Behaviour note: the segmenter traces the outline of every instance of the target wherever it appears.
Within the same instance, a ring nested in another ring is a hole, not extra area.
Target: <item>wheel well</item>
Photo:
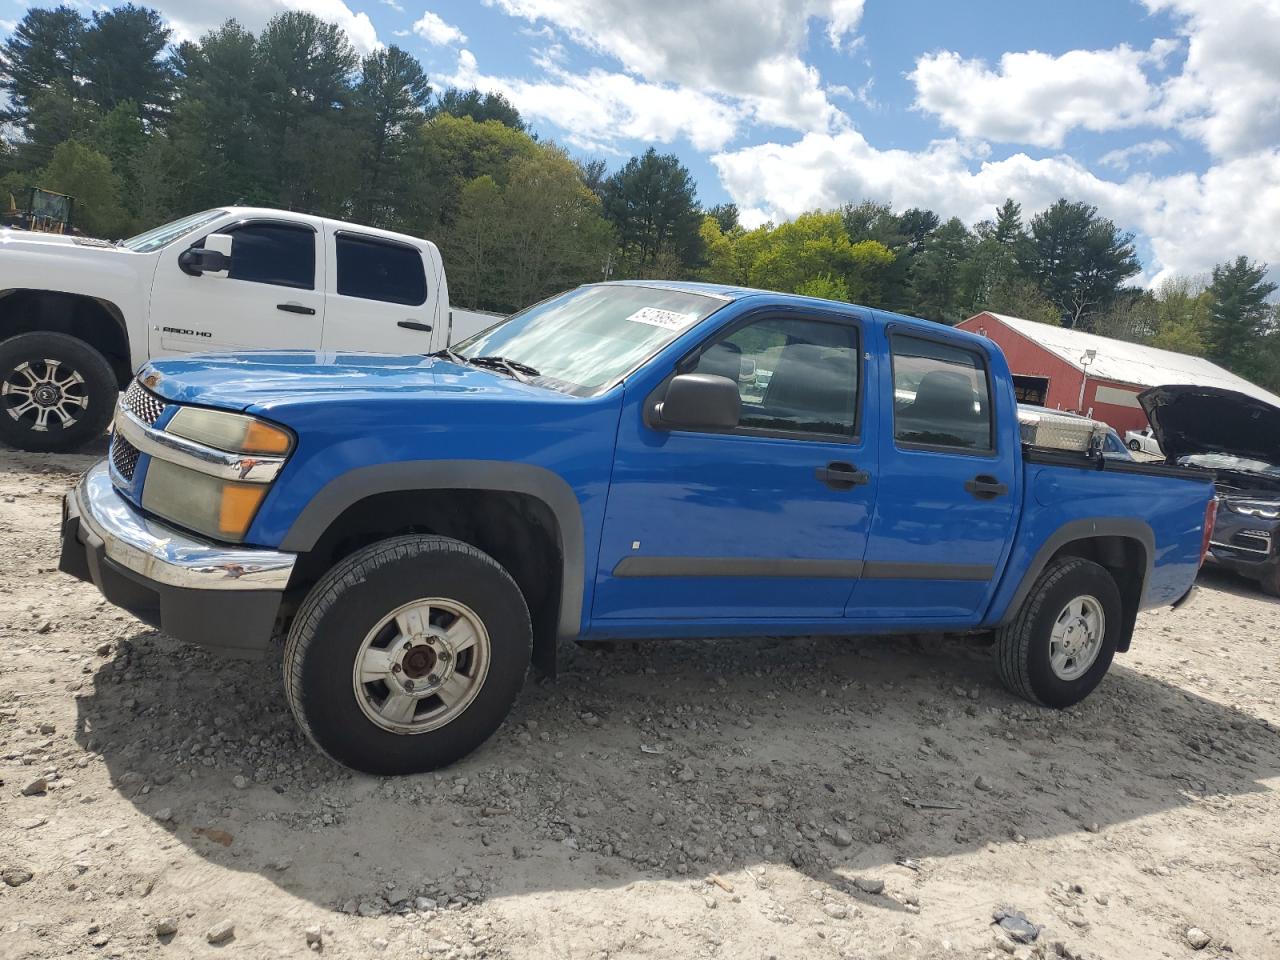
[[[1142,598],[1148,566],[1148,559],[1145,546],[1136,539],[1119,536],[1099,536],[1068,542],[1057,550],[1050,561],[1062,557],[1079,557],[1098,563],[1110,572],[1120,592],[1123,612],[1123,630],[1118,647],[1121,652],[1128,651]]]
[[[332,566],[355,551],[389,537],[415,533],[445,536],[465,542],[487,553],[506,569],[521,591],[529,608],[534,636],[533,663],[545,672],[553,674],[563,572],[561,533],[553,511],[546,503],[531,495],[500,491],[460,489],[440,489],[378,493],[352,504],[330,524],[311,549],[300,556],[289,588],[289,613],[311,587]]]
[[[123,314],[112,302],[84,295],[33,289],[12,289],[0,292],[0,341],[21,333],[41,331],[58,332],[74,336],[98,350],[109,362],[121,388],[127,386],[132,374],[129,346]]]

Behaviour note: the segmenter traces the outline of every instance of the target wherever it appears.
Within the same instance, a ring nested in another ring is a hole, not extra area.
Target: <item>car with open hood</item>
[[[1204,386],[1176,385],[1152,388],[1138,397],[1169,463],[1212,471],[1219,508],[1208,560],[1257,581],[1267,593],[1280,597],[1280,407],[1235,391]]]

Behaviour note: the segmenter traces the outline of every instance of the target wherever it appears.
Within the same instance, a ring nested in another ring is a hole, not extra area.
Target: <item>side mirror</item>
[[[731,378],[711,374],[694,373],[678,375],[670,381],[664,399],[656,408],[657,418],[661,425],[672,427],[726,429],[736,427],[740,421],[741,399],[737,386]]]
[[[178,264],[181,270],[191,276],[209,275],[215,277],[226,277],[231,266],[232,259],[233,237],[227,234],[211,234],[205,238],[203,248],[192,246],[179,255]]]

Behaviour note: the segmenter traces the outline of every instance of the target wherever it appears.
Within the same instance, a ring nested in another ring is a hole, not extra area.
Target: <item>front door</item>
[[[984,609],[1001,566],[1016,516],[1016,478],[1022,462],[1010,431],[996,428],[1017,416],[1009,391],[993,391],[988,356],[974,344],[943,333],[924,335],[911,328],[888,329],[891,362],[891,384],[886,384],[880,416],[879,495],[869,535],[863,573],[851,596],[847,616],[860,619],[930,619],[964,621]]]
[[[322,234],[304,223],[256,220],[218,231],[233,236],[232,265],[226,276],[190,276],[179,267],[178,258],[189,245],[173,244],[162,253],[154,276],[149,317],[152,356],[239,348],[320,348],[325,308],[323,276]]]
[[[680,364],[678,372],[712,373],[737,380],[743,404],[738,428],[721,432],[655,429],[645,423],[644,410],[653,396],[626,396],[602,536],[593,613],[595,621],[706,619],[839,618],[860,569],[876,488],[872,419],[866,416],[860,347],[865,333],[856,315],[816,312],[809,314],[764,315],[742,321],[718,333]]]

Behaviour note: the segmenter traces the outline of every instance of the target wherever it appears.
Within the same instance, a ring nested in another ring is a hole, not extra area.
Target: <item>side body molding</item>
[[[321,488],[295,520],[278,549],[301,554],[311,549],[330,525],[351,505],[371,496],[384,493],[453,489],[526,494],[545,503],[557,520],[563,572],[557,637],[564,639],[574,639],[580,631],[585,577],[585,546],[583,520],[577,496],[562,477],[544,468],[524,463],[476,460],[408,461],[360,467],[340,475]]]
[[[1024,601],[1026,596],[1054,554],[1068,543],[1099,537],[1116,537],[1138,541],[1142,545],[1145,557],[1145,567],[1141,572],[1141,589],[1138,607],[1142,608],[1155,560],[1155,538],[1151,527],[1145,522],[1135,518],[1118,517],[1114,518],[1081,519],[1068,522],[1051,534],[1037,551],[1019,583],[1017,590],[997,621],[997,625],[1007,624],[1012,619]]]

